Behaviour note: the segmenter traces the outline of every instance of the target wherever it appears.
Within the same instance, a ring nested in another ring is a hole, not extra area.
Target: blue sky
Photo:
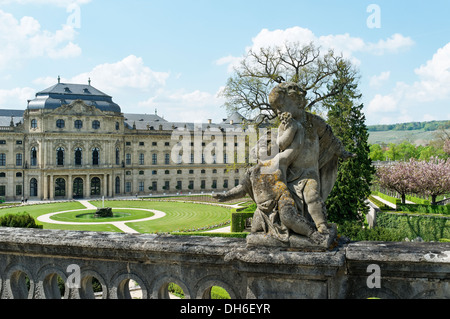
[[[430,120],[450,120],[450,2],[446,0],[436,1],[379,1],[375,0],[315,1],[286,0],[282,2],[247,0],[243,1],[183,0],[162,1],[140,0],[0,0],[0,108],[25,109],[27,99],[33,98],[35,93],[56,83],[58,75],[67,83],[86,83],[91,77],[92,85],[113,97],[125,113],[157,113],[167,119],[175,121],[205,121],[210,118],[216,122],[227,116],[218,93],[224,86],[233,66],[248,49],[287,41],[314,42],[324,48],[332,48],[351,60],[359,69],[361,76],[359,87],[368,125]]]

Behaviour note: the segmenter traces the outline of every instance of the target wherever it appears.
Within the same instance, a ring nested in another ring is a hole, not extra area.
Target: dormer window
[[[88,88],[84,88],[83,91],[84,93],[89,94],[90,94],[90,92]]]
[[[65,127],[65,121],[61,119],[59,119],[56,121],[56,125],[58,129],[59,128],[61,129]]]
[[[71,93],[71,90],[67,87],[65,87],[64,90],[65,93]]]
[[[99,129],[100,127],[100,122],[98,120],[94,120],[92,123],[92,128],[95,129]]]

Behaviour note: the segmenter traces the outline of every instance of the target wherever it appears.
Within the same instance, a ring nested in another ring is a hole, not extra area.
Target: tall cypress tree
[[[343,143],[347,151],[351,152],[357,155],[356,157],[339,163],[337,179],[334,187],[327,199],[326,203],[328,214],[328,219],[333,222],[340,223],[344,221],[352,221],[356,220],[363,221],[368,208],[365,202],[370,194],[370,187],[375,169],[369,156],[370,151],[368,143],[368,131],[365,122],[365,116],[362,111],[363,105],[358,103],[361,97],[357,87],[358,80],[355,76],[356,72],[352,72],[352,67],[349,63],[341,62],[339,66],[339,72],[335,80],[342,83],[346,83],[345,88],[341,93],[326,100],[324,104],[328,109],[327,122],[332,128],[334,133]]]

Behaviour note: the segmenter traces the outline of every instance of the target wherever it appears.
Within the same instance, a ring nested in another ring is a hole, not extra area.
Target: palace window
[[[31,122],[31,127],[32,129],[36,129],[37,127],[37,120],[36,119],[32,119]]]
[[[91,195],[101,195],[101,183],[100,178],[96,177],[93,177],[91,181]]]
[[[131,155],[132,154],[128,153],[126,155],[126,165],[131,165]]]
[[[57,166],[64,166],[64,148],[60,147],[56,150],[56,162]]]
[[[65,179],[61,178],[57,178],[55,182],[55,196],[65,196],[66,194],[66,184]]]
[[[170,154],[165,154],[165,164],[168,165],[170,164]]]
[[[157,154],[152,154],[152,163],[153,165],[157,165]]]
[[[37,151],[36,147],[32,147],[31,149],[30,156],[30,165],[33,166],[37,166]]]
[[[0,153],[0,166],[6,166],[6,154],[4,153]]]
[[[115,158],[116,165],[120,165],[120,150],[121,149],[117,148],[116,147]]]
[[[56,122],[57,129],[58,128],[64,128],[65,126],[65,121],[62,119],[58,119]]]
[[[95,129],[99,129],[100,127],[100,122],[98,120],[94,120],[92,123],[92,128]]]
[[[80,120],[75,120],[74,125],[75,128],[77,129],[81,129],[83,126],[83,122]]]
[[[92,165],[99,165],[99,154],[100,150],[97,148],[93,148],[92,153]]]
[[[23,154],[21,153],[17,153],[16,156],[16,166],[22,166],[23,162]]]
[[[144,155],[145,154],[141,153],[139,155],[139,165],[144,165]]]
[[[118,194],[120,193],[120,177],[117,176],[115,180],[115,193]]]
[[[36,179],[34,178],[33,177],[30,181],[30,195],[31,197],[35,197],[38,196],[38,184]]]
[[[80,148],[76,148],[75,151],[75,165],[80,166],[82,165],[82,149]]]

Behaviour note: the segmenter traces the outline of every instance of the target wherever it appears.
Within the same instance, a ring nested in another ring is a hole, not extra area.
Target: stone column
[[[54,200],[54,178],[53,174],[50,174],[49,176],[50,178],[50,180],[49,187],[50,185],[49,194],[50,192],[49,197],[50,200]]]
[[[69,175],[67,181],[68,179],[67,192],[66,196],[69,200],[73,199],[73,179],[72,175]]]

